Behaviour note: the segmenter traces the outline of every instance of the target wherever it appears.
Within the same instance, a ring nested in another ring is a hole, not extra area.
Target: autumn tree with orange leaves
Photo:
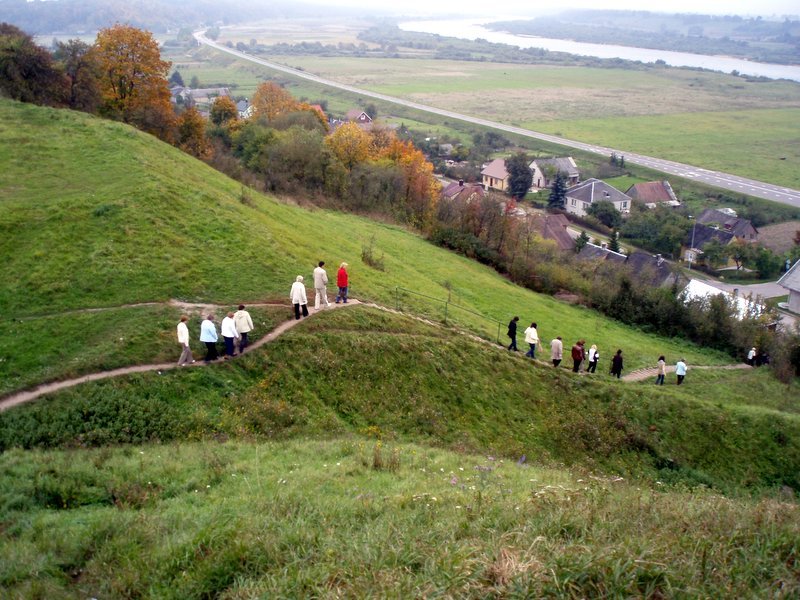
[[[325,140],[326,144],[336,157],[349,172],[354,166],[369,159],[371,152],[371,140],[369,134],[365,132],[355,123],[345,123],[339,127],[329,136]]]
[[[99,66],[103,113],[131,124],[166,141],[173,141],[175,117],[170,101],[170,93],[167,77],[171,63],[162,60],[158,44],[151,33],[126,25],[117,24],[99,32],[93,49]]]
[[[190,107],[183,112],[178,119],[178,146],[184,151],[200,159],[206,159],[211,157],[212,151],[208,138],[206,136],[206,121],[194,107]]]
[[[290,93],[275,82],[265,82],[258,87],[253,97],[252,103],[253,111],[255,117],[263,117],[270,121],[274,120],[278,116],[298,110],[299,104]]]
[[[437,200],[441,189],[440,185],[433,174],[433,166],[421,151],[414,147],[411,142],[395,139],[381,151],[379,157],[389,159],[401,168],[405,177],[405,189],[404,193],[405,207],[408,220],[418,227],[424,228],[430,224],[433,218]]]

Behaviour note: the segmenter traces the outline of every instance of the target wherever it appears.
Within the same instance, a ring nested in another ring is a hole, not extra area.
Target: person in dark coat
[[[517,323],[519,320],[519,316],[514,316],[512,320],[508,323],[508,330],[507,334],[511,341],[510,345],[508,346],[508,350],[513,351],[518,351],[516,340],[517,330]]]
[[[615,356],[612,359],[612,364],[610,374],[619,378],[621,377],[621,373],[623,369],[623,363],[622,350],[618,349]]]
[[[584,350],[585,340],[578,340],[571,350],[571,356],[573,360],[573,372],[578,373],[580,369],[581,364],[585,358],[585,348]]]

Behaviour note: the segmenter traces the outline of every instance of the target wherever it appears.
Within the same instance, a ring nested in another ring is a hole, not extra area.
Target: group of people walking
[[[252,318],[242,303],[236,312],[228,312],[221,322],[220,333],[225,345],[225,359],[236,356],[237,345],[239,354],[243,353],[248,344],[248,333],[254,329]],[[219,358],[217,343],[219,339],[213,313],[209,313],[201,323],[199,340],[206,345],[205,362],[210,362]],[[315,309],[328,308],[329,304],[327,297],[328,278],[324,261],[320,261],[313,272],[315,293]],[[303,277],[298,275],[290,290],[290,299],[293,305],[296,320],[309,315],[307,295]],[[189,343],[188,316],[182,315],[177,328],[177,338],[182,350],[178,363],[178,367],[197,362],[193,358]],[[342,262],[337,273],[337,295],[334,303],[348,303],[349,277],[347,270],[348,263]]]
[[[229,311],[222,321],[220,331],[225,347],[225,360],[236,355],[238,346],[238,353],[243,353],[248,344],[248,333],[254,329],[252,318],[244,305],[240,304],[236,312]],[[215,360],[220,357],[216,346],[219,339],[216,327],[214,313],[208,313],[201,324],[199,340],[205,344],[206,350],[205,363]],[[182,352],[178,361],[179,366],[196,362],[193,358],[189,341],[189,333],[187,325],[188,316],[183,314],[177,327],[178,341],[182,348]]]
[[[585,371],[589,373],[595,373],[600,357],[600,353],[596,345],[592,345],[587,352],[585,340],[580,339],[572,346],[570,354],[573,362],[572,371],[579,374],[585,363]],[[531,323],[524,331],[524,340],[530,347],[525,356],[532,359],[536,359],[536,350],[540,343],[536,321]],[[553,366],[557,367],[562,363],[564,350],[562,337],[558,336],[550,342],[550,355]],[[622,348],[618,349],[612,358],[609,372],[612,376],[620,378],[624,367]],[[514,316],[509,323],[507,334],[511,341],[508,347],[508,351],[518,351],[517,344],[517,327],[519,320],[519,316]],[[656,385],[663,385],[666,372],[666,363],[664,355],[658,358],[658,367]],[[677,385],[681,385],[684,381],[687,370],[685,361],[682,357],[676,364]]]

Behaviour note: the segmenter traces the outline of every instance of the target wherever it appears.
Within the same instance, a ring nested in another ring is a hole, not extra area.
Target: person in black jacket
[[[623,363],[622,350],[618,349],[615,356],[612,359],[612,364],[610,374],[619,378],[621,377],[621,373],[623,369]]]
[[[508,323],[508,330],[507,334],[511,341],[510,345],[508,346],[508,350],[513,351],[518,351],[516,342],[517,328],[517,323],[519,320],[519,316],[514,316],[512,320]]]

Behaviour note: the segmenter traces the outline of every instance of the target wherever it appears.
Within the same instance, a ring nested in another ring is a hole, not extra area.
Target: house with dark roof
[[[682,259],[688,262],[693,263],[704,262],[703,251],[704,247],[714,239],[723,245],[728,245],[734,242],[737,238],[730,232],[696,222],[689,231],[685,240],[681,248],[681,255]]]
[[[469,203],[476,199],[484,198],[485,191],[482,185],[477,183],[465,183],[462,179],[458,182],[453,182],[443,187],[441,194],[443,198],[460,201],[459,202]]]
[[[576,185],[579,181],[580,174],[576,164],[572,157],[557,157],[555,158],[538,158],[532,161],[529,166],[532,173],[532,188],[542,189],[551,187],[555,178],[558,173],[562,174],[568,187]]]
[[[567,250],[572,251],[575,247],[575,241],[568,231],[570,223],[568,219],[562,214],[538,214],[531,217],[532,228],[538,235],[544,239],[553,241],[560,250]]]
[[[500,191],[507,191],[509,174],[506,169],[504,159],[498,158],[487,164],[481,172],[483,185],[485,189],[494,189]]]
[[[645,204],[648,208],[655,208],[658,204],[674,207],[681,206],[668,180],[639,183],[632,185],[625,193],[633,199],[640,201]]]
[[[731,233],[738,239],[749,242],[756,242],[758,238],[758,231],[749,220],[739,218],[734,211],[724,211],[711,208],[704,210],[697,218],[697,222],[706,225],[715,226],[720,229]]]
[[[800,260],[799,260],[776,282],[789,291],[789,299],[787,305],[788,309],[796,313],[800,313]]]
[[[610,250],[605,243],[601,245],[592,244],[591,242],[587,242],[578,254],[578,258],[582,260],[587,260],[602,261],[621,264],[626,263],[627,255]]]
[[[617,211],[621,213],[629,213],[632,202],[631,198],[619,190],[600,180],[592,178],[567,189],[564,208],[569,213],[584,217],[588,212],[589,207],[594,203],[602,201],[607,201],[612,203]]]
[[[610,250],[604,244],[599,246],[588,242],[578,255],[578,259],[609,262],[625,266],[630,272],[633,278],[640,283],[655,287],[669,286],[680,281],[679,276],[670,263],[659,254],[653,255],[638,250],[627,255]]]

